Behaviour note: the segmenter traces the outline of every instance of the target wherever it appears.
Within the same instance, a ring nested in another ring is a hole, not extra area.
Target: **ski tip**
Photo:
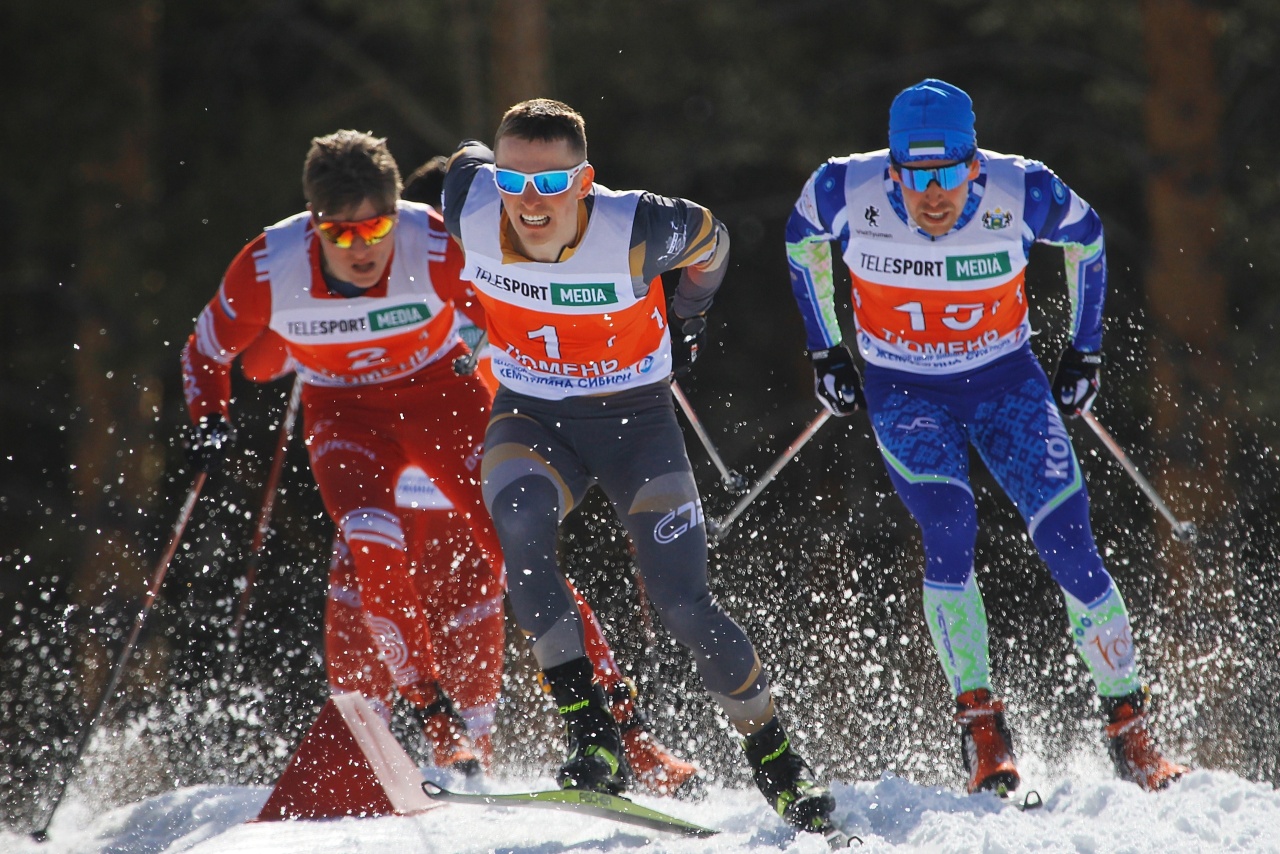
[[[447,789],[435,782],[429,779],[424,779],[421,785],[423,791],[429,798],[438,798],[449,793]]]

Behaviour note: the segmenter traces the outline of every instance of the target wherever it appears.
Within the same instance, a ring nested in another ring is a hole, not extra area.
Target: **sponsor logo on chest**
[[[285,334],[291,338],[343,337],[391,330],[422,324],[430,319],[431,314],[426,305],[419,303],[407,304],[377,309],[358,316],[334,318],[302,318],[285,321]]]
[[[546,284],[524,280],[490,270],[478,264],[473,271],[473,281],[480,288],[491,293],[506,293],[527,301],[543,303],[553,306],[580,307],[610,306],[618,304],[617,285],[613,282],[582,282],[576,283],[550,282]]]
[[[551,283],[551,301],[553,305],[589,306],[610,305],[617,302],[615,285],[610,283],[589,283],[577,284]]]
[[[544,302],[548,300],[548,285],[527,282],[510,276],[499,274],[480,266],[475,266],[472,281],[483,290],[504,292],[531,300]]]
[[[1012,265],[1007,250],[976,255],[962,256],[949,256],[947,260],[947,281],[967,281],[979,279],[1009,276],[1012,272]]]
[[[380,331],[414,325],[425,322],[430,316],[425,306],[418,304],[408,304],[369,312],[370,327],[375,331]]]
[[[970,255],[948,255],[941,258],[899,257],[858,251],[856,258],[858,272],[876,274],[869,277],[878,280],[900,277],[916,280],[934,280],[938,282],[966,282],[984,279],[1007,278],[1013,274],[1012,262],[1008,250],[1002,250]]]

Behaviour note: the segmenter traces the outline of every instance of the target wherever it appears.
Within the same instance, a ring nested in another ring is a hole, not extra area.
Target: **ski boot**
[[[626,757],[640,789],[652,794],[690,800],[699,800],[706,796],[705,782],[694,765],[677,757],[648,731],[649,719],[636,702],[637,692],[633,681],[624,677],[609,692],[612,714],[620,729]]]
[[[801,756],[792,749],[790,741],[776,716],[760,731],[746,737],[742,744],[752,771],[754,781],[768,802],[787,823],[797,829],[815,833],[830,834],[835,831],[829,817],[835,806],[835,800],[826,787],[815,781],[812,770]]]
[[[992,697],[988,688],[966,691],[956,698],[957,712],[954,719],[960,725],[961,755],[964,768],[968,774],[967,789],[970,794],[981,791],[992,791],[1002,797],[1017,789],[1020,779],[1016,766],[1011,734],[1005,722],[1003,701]]]
[[[617,795],[626,791],[632,779],[619,730],[602,687],[594,679],[590,661],[584,657],[545,670],[544,675],[565,725],[569,755],[557,772],[556,779],[560,788],[588,790]]]
[[[459,771],[467,777],[474,777],[482,773],[481,763],[467,735],[465,723],[446,694],[437,687],[435,701],[424,707],[413,707],[413,714],[418,721],[426,740],[433,750],[433,762],[437,768]]]
[[[1108,750],[1118,777],[1123,780],[1136,783],[1142,790],[1151,791],[1163,789],[1187,772],[1190,768],[1169,761],[1162,756],[1154,740],[1147,730],[1145,709],[1149,701],[1149,694],[1146,686],[1129,694],[1118,697],[1101,697],[1103,710],[1107,717],[1108,723],[1104,730],[1108,741]]]

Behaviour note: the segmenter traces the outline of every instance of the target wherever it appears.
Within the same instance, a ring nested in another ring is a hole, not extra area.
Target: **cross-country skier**
[[[509,595],[518,624],[529,639],[567,727],[568,756],[556,775],[561,786],[615,792],[627,789],[629,773],[604,693],[593,680],[580,617],[556,560],[557,527],[593,484],[601,485],[631,538],[645,588],[664,626],[691,651],[707,689],[741,735],[756,783],[783,819],[805,830],[826,830],[834,801],[791,745],[776,715],[767,677],[749,639],[712,596],[707,582],[707,545],[700,501],[673,406],[669,380],[673,369],[691,365],[704,339],[707,311],[726,271],[728,232],[707,210],[685,200],[638,192],[616,192],[594,183],[582,116],[561,102],[537,98],[509,108],[499,125],[493,150],[469,140],[452,156],[444,190],[445,224],[465,248],[465,270],[485,311],[498,389],[485,442],[484,493],[509,564]],[[680,268],[670,323],[660,275]]]
[[[489,639],[494,620],[503,622],[502,591],[478,603],[470,596],[471,581],[484,558],[471,537],[467,523],[422,469],[405,468],[396,484],[395,499],[405,536],[408,574],[428,624],[441,685],[461,720],[483,768],[488,769],[493,763],[493,726],[502,683],[503,655],[494,655]],[[367,622],[352,553],[338,531],[334,534],[329,571],[329,588],[325,614],[325,666],[331,693],[359,692],[386,721],[390,722],[396,688]],[[584,621],[588,653],[622,733],[626,756],[640,788],[653,795],[700,798],[706,786],[694,765],[676,756],[649,731],[649,717],[640,705],[635,684],[619,667],[592,608],[576,590],[572,591]],[[293,370],[286,345],[277,334],[267,331],[238,357],[245,376],[256,382],[272,382]],[[433,763],[442,767],[461,762],[458,743],[435,729],[424,731],[433,741]],[[483,348],[475,370],[490,390],[495,386]],[[479,327],[463,326],[459,331],[469,343],[477,340]],[[478,306],[467,305],[468,313],[478,314]]]
[[[470,704],[492,708],[500,689],[503,657],[502,564],[496,538],[478,487],[478,464],[491,391],[478,377],[454,374],[453,359],[468,352],[459,335],[459,315],[475,305],[469,287],[458,278],[461,256],[434,209],[419,203],[398,200],[401,178],[384,140],[350,130],[314,139],[304,166],[303,187],[309,210],[270,227],[236,256],[183,352],[184,379],[193,428],[189,454],[194,465],[208,471],[230,437],[230,366],[239,354],[250,377],[263,381],[293,368],[304,380],[304,423],[313,472],[354,568],[367,627],[397,688],[415,708],[439,763],[475,772],[480,767],[462,721],[440,683],[422,598],[409,581],[408,523],[396,501],[396,489],[403,470],[413,467],[433,476],[436,487],[466,522],[477,559],[458,562],[449,580],[447,597],[428,600],[437,611],[474,612],[466,636],[473,682],[464,693]],[[466,323],[484,323],[480,312]]]
[[[894,488],[922,529],[925,560],[922,601],[941,667],[954,693],[969,791],[1016,788],[1019,777],[1002,703],[991,691],[986,614],[972,568],[978,520],[968,472],[969,445],[975,446],[1024,519],[1031,538],[1064,595],[1072,637],[1094,680],[1106,719],[1105,732],[1117,775],[1146,789],[1161,789],[1187,770],[1163,758],[1147,729],[1147,690],[1136,665],[1129,616],[1119,590],[1103,565],[1091,533],[1085,484],[1061,416],[1076,417],[1090,408],[1099,389],[1106,271],[1102,224],[1095,211],[1041,163],[977,148],[971,99],[955,86],[930,78],[899,93],[889,110],[889,149],[830,159],[811,175],[794,208],[785,231],[792,288],[803,318],[818,400],[837,416],[866,407]],[[1032,354],[1024,278],[1030,247],[1036,242],[1063,247],[1072,313],[1069,339],[1052,384]],[[836,319],[831,251],[835,240],[851,273],[858,346],[866,365],[864,386]]]

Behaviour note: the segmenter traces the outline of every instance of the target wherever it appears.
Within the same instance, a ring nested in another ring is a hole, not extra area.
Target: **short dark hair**
[[[551,142],[564,139],[585,160],[587,156],[587,145],[584,119],[576,110],[559,101],[543,98],[538,98],[521,102],[509,108],[503,116],[495,134],[494,150],[505,135],[527,140]]]
[[[447,158],[442,155],[437,155],[419,166],[406,180],[401,195],[404,200],[429,204],[435,207],[440,208],[445,174],[447,170]]]
[[[400,194],[401,182],[398,167],[387,146],[385,138],[377,138],[370,133],[351,130],[340,130],[328,135],[314,138],[304,162],[303,175],[303,192],[313,211],[318,214],[355,209],[366,199],[371,201],[380,213],[393,213]]]

